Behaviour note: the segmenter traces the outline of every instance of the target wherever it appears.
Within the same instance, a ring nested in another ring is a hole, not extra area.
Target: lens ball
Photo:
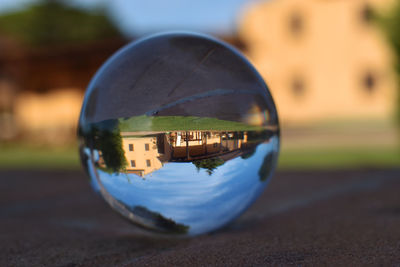
[[[99,192],[110,206],[133,223],[154,232],[179,235],[196,235],[215,230],[227,224],[244,212],[264,190],[275,168],[279,150],[279,128],[277,112],[271,95],[266,84],[254,68],[238,51],[227,44],[204,35],[188,33],[166,33],[145,38],[129,44],[116,53],[102,66],[89,84],[83,104],[79,121],[79,134],[81,160],[95,190]]]

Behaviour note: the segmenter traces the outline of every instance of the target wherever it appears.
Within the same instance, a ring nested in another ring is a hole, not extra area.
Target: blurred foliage
[[[400,89],[400,0],[396,0],[392,8],[386,14],[382,15],[378,15],[378,19],[379,23],[382,27],[391,45],[394,50],[396,58],[395,66],[398,76],[398,84]],[[398,100],[397,119],[400,126],[400,91],[398,94]]]
[[[37,46],[84,42],[121,36],[120,31],[109,18],[105,10],[100,8],[92,11],[81,9],[68,5],[66,1],[58,0],[41,0],[29,6],[22,10],[6,13],[0,15],[0,33],[8,35],[27,45]]]

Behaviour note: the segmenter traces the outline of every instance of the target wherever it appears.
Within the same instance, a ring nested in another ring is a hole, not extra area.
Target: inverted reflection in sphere
[[[81,160],[91,179],[94,187],[114,209],[137,225],[158,232],[171,234],[194,235],[214,230],[230,222],[244,211],[263,191],[276,165],[279,148],[279,128],[277,114],[270,92],[259,74],[236,50],[221,42],[202,35],[183,33],[170,33],[153,36],[130,44],[119,51],[105,63],[92,80],[85,96],[79,123],[79,133]]]

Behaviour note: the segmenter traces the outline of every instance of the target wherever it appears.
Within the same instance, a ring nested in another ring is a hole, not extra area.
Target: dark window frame
[[[369,70],[365,72],[364,73],[362,77],[362,88],[365,92],[369,94],[373,94],[376,90],[377,92],[378,84],[378,76],[375,71]]]
[[[294,10],[289,14],[288,23],[287,25],[291,35],[292,35],[292,37],[298,38],[302,36],[304,34],[305,30],[305,16],[304,16],[302,11],[300,10]]]

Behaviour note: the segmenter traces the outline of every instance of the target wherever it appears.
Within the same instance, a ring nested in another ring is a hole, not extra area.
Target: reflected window
[[[148,158],[146,161],[146,163],[147,167],[151,167],[151,162]]]
[[[369,93],[371,93],[376,90],[377,84],[377,78],[375,74],[373,72],[369,71],[367,72],[366,72],[362,78],[362,85],[365,91]]]
[[[136,167],[136,165],[135,160],[131,160],[131,167]]]
[[[148,143],[146,143],[145,146],[145,150],[148,151],[149,151],[149,147],[150,147]]]
[[[129,151],[134,151],[134,145],[133,144],[129,144]]]

